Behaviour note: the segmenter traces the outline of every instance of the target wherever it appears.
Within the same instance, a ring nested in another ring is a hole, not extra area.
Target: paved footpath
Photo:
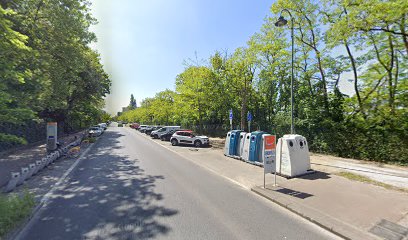
[[[153,143],[131,129],[111,127],[98,141],[61,187],[51,193],[49,199],[17,237],[19,239],[193,239],[337,239],[338,237],[234,183],[159,145]]]
[[[31,163],[35,163],[36,160],[40,160],[47,155],[46,145],[41,143],[19,148],[10,152],[0,153],[0,189],[7,184],[11,176],[11,172],[20,172],[22,167],[27,167],[27,165]],[[83,133],[81,132],[72,134],[59,138],[59,141],[63,142],[65,146],[75,140],[75,136],[79,136]]]

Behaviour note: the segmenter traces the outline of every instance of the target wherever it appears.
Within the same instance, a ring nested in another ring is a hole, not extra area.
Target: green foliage
[[[144,99],[140,108],[125,113],[118,118],[125,121],[149,124],[179,124],[185,126],[198,126],[215,124],[221,126],[229,125],[228,112],[232,108],[234,115],[234,125],[239,124],[243,130],[247,127],[246,115],[249,110],[253,115],[252,129],[261,129],[281,136],[290,132],[290,106],[291,58],[290,29],[291,18],[287,12],[281,9],[287,9],[293,17],[295,46],[294,59],[294,112],[296,133],[304,135],[308,140],[312,151],[335,154],[344,157],[408,164],[408,71],[408,31],[406,21],[408,10],[408,4],[404,0],[391,1],[369,0],[346,1],[340,0],[325,0],[321,2],[297,0],[278,0],[271,6],[271,15],[266,19],[261,29],[250,38],[246,46],[235,49],[232,54],[217,52],[208,59],[208,64],[188,65],[175,79],[175,92],[167,90],[158,93],[155,97]],[[342,94],[339,89],[340,80],[344,81],[351,74],[355,95],[349,96]],[[281,14],[288,19],[289,26],[278,28],[273,24]]]
[[[0,238],[2,237],[14,228],[23,220],[30,215],[33,208],[35,204],[34,196],[29,192],[25,191],[22,196],[14,195],[10,195],[6,196],[0,194]]]
[[[23,138],[15,136],[16,135],[6,134],[0,133],[0,142],[6,142],[12,144],[27,144],[27,141]]]
[[[89,2],[84,0],[47,1],[23,0],[16,4],[11,1],[2,1],[0,8],[0,27],[1,31],[0,42],[0,123],[23,124],[30,120],[39,118],[48,121],[56,121],[68,131],[84,128],[101,119],[104,98],[109,92],[111,82],[104,70],[98,53],[89,47],[89,44],[96,40],[95,35],[88,28],[97,21],[90,14]],[[9,137],[2,137],[0,141],[17,141]]]

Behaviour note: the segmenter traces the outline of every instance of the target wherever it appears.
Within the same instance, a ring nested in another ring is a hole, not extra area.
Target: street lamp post
[[[294,118],[293,103],[294,99],[293,92],[294,70],[294,36],[293,17],[289,10],[285,9],[283,9],[278,20],[275,24],[275,26],[280,27],[282,27],[286,25],[287,24],[287,20],[282,16],[283,11],[285,11],[290,15],[291,19],[291,35],[292,45],[291,64],[291,134],[294,134]]]

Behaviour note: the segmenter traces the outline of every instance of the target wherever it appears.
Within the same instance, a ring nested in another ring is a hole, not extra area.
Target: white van
[[[155,138],[159,138],[163,135],[169,133],[171,131],[179,130],[180,128],[180,126],[165,126],[157,130],[153,131],[152,130],[151,137]]]

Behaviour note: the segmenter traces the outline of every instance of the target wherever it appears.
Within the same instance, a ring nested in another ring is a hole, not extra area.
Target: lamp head
[[[275,26],[280,27],[284,26],[286,25],[288,21],[282,16],[280,16],[278,20],[275,24]]]

